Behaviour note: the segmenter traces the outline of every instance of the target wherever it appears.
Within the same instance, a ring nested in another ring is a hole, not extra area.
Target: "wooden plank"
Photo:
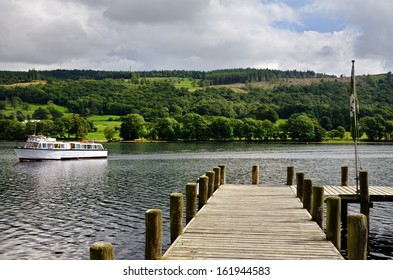
[[[283,186],[225,185],[220,187],[186,227],[183,234],[179,236],[165,254],[164,259],[344,259],[331,242],[327,241],[324,233],[315,222],[311,222],[311,216],[302,206],[299,199],[295,197],[293,187]]]

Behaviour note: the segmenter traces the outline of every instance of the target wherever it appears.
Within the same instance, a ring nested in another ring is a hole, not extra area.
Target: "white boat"
[[[107,158],[107,151],[102,144],[91,142],[66,142],[58,141],[54,138],[45,137],[44,135],[30,135],[25,143],[24,147],[18,147],[14,149],[20,161],[29,161],[52,160],[60,160],[83,159],[90,159]]]

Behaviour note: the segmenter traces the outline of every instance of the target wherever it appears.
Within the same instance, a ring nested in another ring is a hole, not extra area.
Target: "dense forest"
[[[238,139],[298,139],[304,141],[320,141],[327,137],[325,132],[349,130],[349,84],[338,79],[320,80],[324,75],[312,72],[286,71],[259,69],[234,69],[207,72],[193,71],[110,72],[86,70],[68,70],[16,72],[4,71],[0,72],[0,80],[3,84],[27,82],[42,79],[44,83],[19,86],[0,86],[0,110],[6,108],[7,104],[27,109],[29,104],[54,104],[66,107],[69,113],[84,117],[92,115],[118,115],[123,122],[120,132],[124,139],[135,139],[136,135],[153,139],[175,139],[198,140],[215,139],[219,140]],[[357,77],[357,90],[359,99],[362,130],[370,140],[390,140],[393,132],[393,83],[392,72],[384,75]],[[21,110],[11,116],[1,113],[2,132],[0,138],[7,139],[10,133],[5,133],[6,120],[12,119],[21,121],[35,117],[56,121],[63,117],[53,108],[42,115],[29,116]],[[290,78],[295,79],[312,78],[313,83],[295,84],[281,82],[270,88],[260,87],[257,82]],[[200,86],[192,90],[184,87],[179,88],[171,77],[196,79]],[[144,123],[144,131],[133,135],[126,134],[138,123],[142,122],[141,117]],[[227,87],[217,87],[205,85],[221,85],[235,83],[244,84],[240,92]],[[171,136],[162,135],[166,125],[171,127]],[[190,123],[199,127],[197,131],[190,132]],[[286,120],[279,125],[274,125],[279,119]],[[308,126],[310,131],[303,135],[302,131]],[[225,126],[227,131],[218,133]]]
[[[122,71],[114,71],[76,70],[65,70],[61,69],[55,70],[37,70],[33,69],[28,71],[0,71],[0,85],[31,82],[37,80],[75,80],[90,79],[94,80],[113,79],[151,78],[168,78],[173,77],[197,79],[200,85],[223,85],[228,84],[267,81],[283,78],[308,78],[333,77],[325,74],[317,74],[313,71],[304,71],[290,70],[284,71],[278,70],[249,68],[247,69],[229,69],[209,71],[164,70],[158,71],[142,71],[138,72]]]

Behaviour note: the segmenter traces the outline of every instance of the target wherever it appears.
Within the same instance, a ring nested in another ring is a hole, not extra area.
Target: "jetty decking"
[[[316,222],[312,221],[309,213],[302,205],[291,187],[287,186],[245,185],[236,185],[224,184],[209,198],[208,202],[186,226],[181,234],[163,256],[164,259],[261,259],[265,260],[274,259],[282,260],[287,259],[344,259],[340,253],[331,242],[327,240],[323,231]]]

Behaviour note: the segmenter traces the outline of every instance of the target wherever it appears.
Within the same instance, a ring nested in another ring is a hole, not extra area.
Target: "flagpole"
[[[351,85],[351,91],[352,89],[351,96],[351,117],[353,118],[352,125],[352,136],[354,140],[355,152],[355,170],[356,174],[355,178],[356,182],[356,193],[359,194],[359,182],[358,161],[358,152],[357,147],[358,129],[357,118],[358,108],[358,104],[356,91],[355,74],[355,60],[352,60],[352,64]]]

